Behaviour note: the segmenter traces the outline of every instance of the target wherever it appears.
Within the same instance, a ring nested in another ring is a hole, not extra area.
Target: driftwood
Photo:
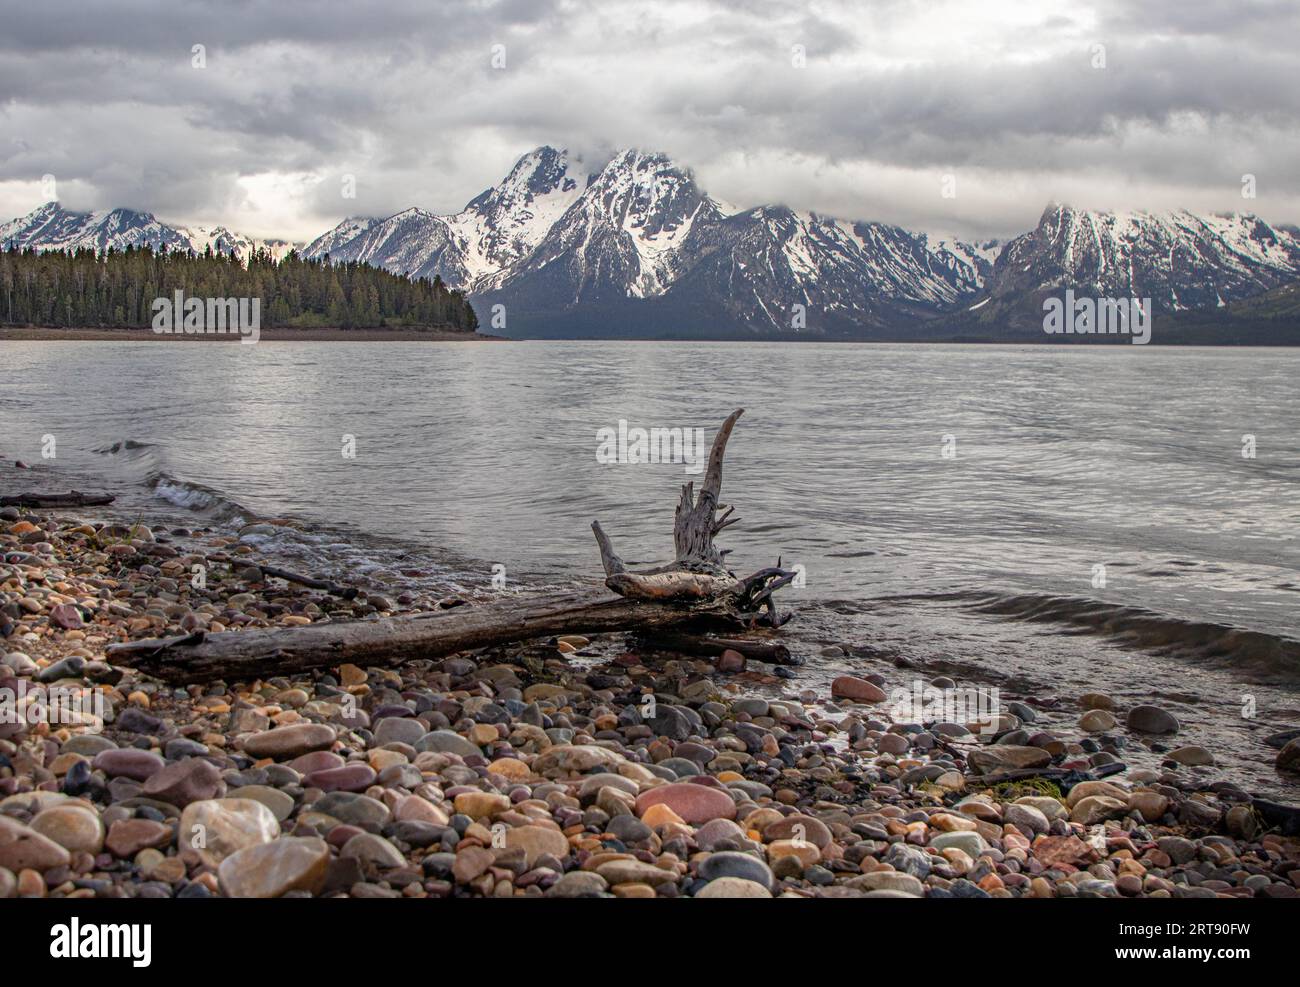
[[[641,643],[651,648],[692,655],[717,656],[728,650],[736,651],[746,658],[777,664],[801,664],[799,660],[793,657],[787,647],[781,642],[769,640],[690,635],[671,631],[663,632],[650,631],[641,635]]]
[[[365,666],[387,665],[570,632],[596,632],[678,625],[695,617],[690,608],[614,598],[596,591],[579,589],[446,610],[368,620],[192,635],[109,646],[109,659],[174,683],[186,684],[216,680],[248,680],[349,663]]]
[[[1036,768],[1010,769],[985,775],[974,775],[971,784],[983,787],[1037,778],[1054,782],[1065,790],[1085,781],[1097,781],[1126,770],[1126,765],[1119,762],[1088,769]]]
[[[1271,828],[1287,836],[1295,836],[1300,835],[1300,808],[1273,802],[1256,797],[1252,799],[1252,804],[1263,821]]]
[[[29,493],[10,496],[0,496],[0,506],[12,506],[34,508],[64,508],[88,506],[100,506],[111,504],[116,498],[111,494],[88,494],[73,490],[65,494],[43,494]]]
[[[353,599],[360,594],[356,588],[343,586],[328,580],[323,580],[294,573],[290,571],[267,565],[262,564],[257,566],[263,575],[315,589],[323,590],[330,594],[348,600]]]
[[[779,615],[771,595],[796,576],[777,565],[742,578],[727,570],[713,541],[718,532],[732,523],[730,509],[717,518],[723,456],[739,410],[728,417],[715,438],[698,499],[690,482],[684,486],[676,511],[674,537],[677,554],[672,564],[643,572],[630,572],[616,554],[598,522],[592,523],[606,575],[605,589],[564,589],[447,610],[360,621],[191,635],[114,645],[107,649],[110,659],[174,683],[253,679],[349,663],[376,666],[568,633],[700,628],[742,630],[760,623],[779,627],[790,615]]]

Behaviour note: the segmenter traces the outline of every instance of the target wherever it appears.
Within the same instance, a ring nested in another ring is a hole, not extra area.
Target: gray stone
[[[381,869],[391,869],[404,866],[407,862],[405,858],[389,841],[378,835],[371,833],[360,833],[349,839],[340,852],[340,857],[357,859]]]
[[[455,754],[461,757],[469,757],[483,754],[481,750],[471,741],[450,730],[443,729],[433,731],[425,735],[414,745],[417,751],[423,752],[430,751]]]
[[[386,717],[378,721],[374,729],[374,747],[381,747],[391,743],[402,743],[415,747],[428,731],[424,723],[413,718],[393,717]]]
[[[772,872],[766,863],[755,856],[745,853],[733,851],[723,851],[710,854],[699,866],[697,872],[700,878],[710,882],[723,877],[732,877],[752,881],[770,889],[774,882]]]
[[[339,791],[326,794],[312,805],[312,810],[332,817],[342,822],[357,826],[382,825],[388,821],[391,813],[387,806],[377,800],[358,793],[344,792]]]
[[[565,874],[546,891],[547,897],[560,898],[572,898],[595,897],[605,892],[609,883],[597,873],[586,871],[574,871]]]
[[[973,858],[978,857],[981,852],[988,848],[988,844],[978,832],[970,831],[958,831],[941,833],[932,837],[929,842],[930,847],[940,850],[951,848],[958,848]]]
[[[1159,707],[1147,704],[1134,706],[1129,712],[1126,721],[1127,725],[1130,730],[1156,734],[1176,734],[1180,728],[1179,722],[1173,714]]]
[[[883,862],[890,865],[897,871],[911,875],[919,879],[923,879],[928,876],[931,870],[930,855],[918,848],[904,843],[895,843],[890,846],[883,858]]]

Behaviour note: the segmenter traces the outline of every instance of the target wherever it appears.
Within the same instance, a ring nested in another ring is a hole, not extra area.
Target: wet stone
[[[1159,707],[1147,704],[1134,706],[1127,715],[1126,724],[1130,730],[1155,734],[1176,734],[1180,728],[1179,722],[1173,714]]]

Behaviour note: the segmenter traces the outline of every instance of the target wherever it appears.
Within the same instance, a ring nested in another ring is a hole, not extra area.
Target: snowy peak
[[[98,251],[148,246],[154,248],[189,249],[189,242],[181,232],[158,222],[152,214],[120,208],[109,211],[79,213],[65,209],[56,202],[48,202],[28,215],[0,226],[0,244],[6,247],[64,250],[91,249]]]
[[[1199,215],[1183,210],[1165,213],[1086,211],[1055,203],[1049,205],[1034,230],[1010,241],[997,262],[990,286],[993,298],[1066,287],[1103,296],[1151,297],[1158,309],[1173,310],[1219,305],[1265,291],[1300,274],[1300,238],[1249,214]]]
[[[276,260],[283,259],[290,251],[297,249],[294,243],[278,239],[260,240],[231,231],[223,226],[211,227],[177,227],[177,231],[189,244],[188,248],[200,255],[210,248],[214,254],[235,254],[241,261],[245,261],[259,250],[267,253]]]
[[[191,251],[201,255],[209,246],[214,252],[227,253],[233,252],[243,261],[260,249],[279,257],[287,254],[293,245],[281,240],[262,241],[231,232],[223,227],[174,227],[161,223],[150,213],[120,208],[108,211],[80,213],[65,209],[56,202],[48,202],[27,215],[0,226],[0,247],[34,248],[40,250],[124,250],[128,247]]]
[[[308,259],[329,255],[335,261],[361,261],[415,277],[440,277],[452,287],[470,289],[485,284],[533,251],[558,220],[581,195],[590,178],[579,161],[565,151],[544,145],[519,158],[503,181],[479,194],[459,213],[443,216],[413,207],[386,218],[349,218],[311,243],[304,253]]]
[[[675,164],[666,154],[629,149],[618,153],[587,183],[586,188],[546,234],[534,251],[513,269],[481,288],[504,288],[536,281],[547,298],[575,304],[581,299],[654,297],[665,292],[682,272],[681,253],[692,232],[708,228],[722,219],[720,207],[699,189],[691,172]]]
[[[380,219],[373,217],[349,217],[337,226],[323,234],[308,244],[304,250],[304,257],[315,258],[333,254],[341,247],[379,223]]]
[[[316,241],[305,255],[310,259],[329,253],[333,262],[362,262],[415,278],[441,276],[453,284],[459,282],[464,273],[455,256],[447,257],[453,241],[447,220],[420,208],[409,208],[385,219],[362,222],[359,232],[350,239],[343,240],[337,228]],[[316,245],[327,240],[335,241],[331,250],[315,250]],[[452,269],[452,277],[447,276],[448,264]]]
[[[846,221],[816,213],[797,211],[784,206],[762,206],[724,218],[690,238],[679,260],[685,272],[666,294],[685,308],[703,306],[713,298],[731,320],[749,326],[751,331],[823,334],[851,331],[851,327],[873,327],[903,318],[937,312],[978,291],[981,273],[961,257],[930,244],[925,237],[887,224]]]
[[[461,213],[448,218],[449,225],[459,239],[468,284],[490,276],[519,261],[537,246],[557,221],[580,196],[591,179],[580,160],[573,159],[566,150],[543,146],[521,157],[501,183],[485,191],[469,203]]]
[[[682,227],[700,220],[711,222],[721,218],[722,212],[716,203],[700,191],[690,170],[677,166],[666,154],[628,149],[617,154],[596,177],[582,197],[588,202],[590,214],[605,216],[618,227],[642,240],[652,241],[662,235],[683,237]]]
[[[580,195],[590,176],[581,172],[580,163],[570,164],[569,151],[543,146],[521,157],[501,183],[486,190],[468,204],[462,212],[481,216],[496,224],[519,222],[529,214],[535,215],[540,203],[552,199],[557,193],[569,204]]]
[[[636,297],[657,294],[676,276],[672,256],[697,222],[712,223],[722,217],[718,205],[700,191],[690,171],[677,166],[665,155],[625,149],[595,172],[568,150],[542,146],[520,157],[503,180],[474,198],[457,214],[439,217],[414,208],[383,220],[347,221],[309,245],[306,256],[370,262],[403,273],[425,276],[439,275],[450,285],[474,292],[493,290],[563,259],[570,284],[562,290],[577,298],[590,289]],[[546,274],[552,280],[559,267]]]

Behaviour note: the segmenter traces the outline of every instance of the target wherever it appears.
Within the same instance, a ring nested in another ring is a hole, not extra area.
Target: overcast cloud
[[[736,207],[778,202],[853,219],[879,219],[922,230],[1005,237],[1031,227],[1049,199],[1089,208],[1253,211],[1276,223],[1300,222],[1300,1],[1116,0],[791,2],[784,0],[479,0],[461,3],[304,0],[0,1],[0,221],[29,211],[45,200],[41,176],[53,174],[62,203],[80,209],[126,206],[152,211],[167,222],[221,224],[252,235],[310,239],[347,215],[386,215],[411,205],[449,213],[501,178],[520,154],[542,143],[571,147],[593,160],[624,145],[665,151],[694,171],[705,190]],[[1241,197],[1244,174],[1255,175],[1257,199]],[[342,197],[347,175],[356,176],[356,199]],[[194,45],[205,46],[206,67],[194,67]],[[955,178],[955,198],[942,195],[946,174]]]

